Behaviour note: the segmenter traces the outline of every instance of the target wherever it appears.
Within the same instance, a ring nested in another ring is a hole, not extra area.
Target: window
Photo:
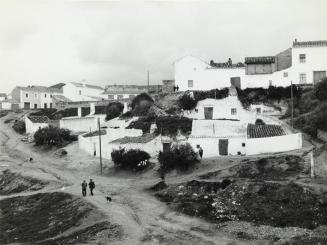
[[[306,55],[304,54],[299,54],[299,62],[301,63],[305,63],[306,61]]]
[[[52,98],[52,94],[50,94],[50,98]]]
[[[299,80],[300,84],[305,84],[307,82],[306,79],[306,73],[300,73],[299,75],[300,77],[299,78],[300,82]]]
[[[188,88],[193,88],[193,80],[188,80]]]
[[[83,94],[82,93],[81,89],[80,91],[79,89],[79,95]]]
[[[28,93],[27,92],[25,96],[26,96],[27,99],[28,97]]]
[[[108,95],[108,99],[113,100],[114,99],[114,95]]]
[[[196,108],[195,107],[195,112],[198,113],[198,109]]]
[[[242,147],[245,147],[247,145],[244,143],[242,143]]]
[[[288,72],[284,72],[283,75],[284,77],[288,77]]]
[[[118,95],[117,98],[119,100],[124,98],[124,96],[122,95]]]
[[[261,112],[261,108],[256,108],[256,111],[259,115]]]
[[[52,103],[50,103],[50,108],[52,108]]]
[[[237,113],[237,109],[235,108],[231,108],[231,115],[236,115]]]
[[[44,95],[45,99],[47,96],[46,92]]]

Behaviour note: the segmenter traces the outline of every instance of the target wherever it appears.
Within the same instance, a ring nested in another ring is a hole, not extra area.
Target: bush
[[[39,111],[33,112],[28,115],[33,116],[46,116],[51,119],[53,119],[54,115],[57,111],[57,109],[53,108],[49,108],[47,109],[40,109]]]
[[[255,124],[256,125],[266,125],[264,121],[261,119],[256,119]]]
[[[316,84],[315,89],[315,94],[318,100],[319,99],[321,101],[326,101],[327,99],[327,78],[324,79],[320,82]]]
[[[20,134],[24,134],[26,132],[25,123],[25,122],[20,120],[16,120],[13,125],[14,126],[12,126],[15,131]]]
[[[50,126],[48,127],[41,128],[36,131],[34,135],[35,144],[38,145],[44,145],[61,147],[64,143],[73,141],[77,140],[77,136],[71,134],[70,130],[57,128],[57,127]]]
[[[185,171],[198,162],[197,155],[193,149],[190,144],[187,143],[185,144],[174,145],[169,151],[163,152],[159,152],[158,159],[158,160],[160,164],[159,172],[164,173],[166,173],[173,169],[177,169],[183,171]]]
[[[144,101],[140,101],[134,108],[133,111],[133,115],[136,116],[144,116],[148,115],[148,112],[151,107],[153,104],[154,103],[146,100],[142,100]]]
[[[157,118],[156,117],[156,122],[158,133],[160,133],[164,135],[176,135],[179,130],[184,134],[189,134],[192,130],[192,119],[190,119],[186,117],[174,116],[161,116]]]
[[[133,110],[134,110],[137,105],[139,105],[141,101],[147,101],[152,104],[153,104],[154,101],[153,100],[151,96],[146,93],[142,93],[138,95],[132,100],[131,106]]]
[[[179,98],[178,102],[180,107],[185,110],[191,110],[195,108],[197,104],[197,101],[189,95],[187,94],[185,94]]]
[[[112,102],[108,104],[106,108],[106,119],[107,121],[117,117],[120,116],[123,111],[124,107],[124,105],[122,103],[118,102]]]
[[[0,111],[0,118],[6,116],[8,113],[8,111]]]
[[[127,170],[139,171],[142,170],[147,167],[149,162],[150,156],[147,152],[137,149],[131,149],[126,151],[123,147],[122,149],[117,150],[113,150],[111,154],[111,157],[116,167]],[[145,164],[140,164],[143,162]]]
[[[224,88],[220,90],[219,89],[215,89],[207,91],[194,91],[194,99],[197,101],[203,100],[208,98],[217,99],[222,99],[228,97],[229,93],[229,89],[228,88]]]
[[[150,116],[139,117],[138,120],[132,122],[125,128],[129,129],[133,128],[134,129],[140,129],[144,132],[142,133],[148,133],[150,132],[151,124],[153,124],[155,121],[155,115],[148,115]]]

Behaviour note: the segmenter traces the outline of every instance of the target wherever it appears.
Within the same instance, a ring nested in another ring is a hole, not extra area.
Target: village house
[[[243,89],[257,87],[281,86],[285,87],[294,84],[307,85],[314,84],[322,79],[326,77],[327,63],[327,41],[314,41],[300,42],[295,39],[291,48],[285,50],[274,56],[250,57],[245,57],[244,63],[239,62],[234,64],[231,59],[224,63],[217,63],[212,60],[209,63],[190,55],[184,57],[176,61],[174,65],[175,71],[175,83],[181,91],[194,90],[208,90],[217,88],[219,89],[233,85]]]
[[[25,116],[25,123],[26,133],[29,134],[34,134],[37,130],[41,128],[48,127],[49,125],[50,120],[49,119],[47,116]]]
[[[74,82],[70,82],[65,84],[62,86],[62,93],[68,100],[73,101],[99,101],[103,99],[101,95],[104,91],[104,89],[100,86],[83,83]]]
[[[18,102],[19,106],[19,108],[26,109],[53,108],[54,104],[53,103],[53,96],[61,93],[61,91],[57,89],[53,88],[49,88],[44,86],[36,86],[32,86],[22,87],[18,86],[14,88],[11,94],[13,101],[14,101]]]
[[[244,109],[238,98],[236,88],[231,86],[227,98],[217,99],[206,99],[199,101],[195,109],[184,113],[185,116],[193,119],[192,126],[192,131],[187,140],[195,150],[199,144],[204,150],[204,157],[209,157],[229,155],[249,155],[273,152],[281,152],[302,148],[302,134],[293,134],[277,120],[269,115],[274,109],[268,110],[268,106],[255,107],[256,110]],[[265,111],[260,110],[265,107]],[[265,113],[266,110],[270,113]]]
[[[7,94],[5,93],[0,93],[0,102],[6,99],[7,99]]]

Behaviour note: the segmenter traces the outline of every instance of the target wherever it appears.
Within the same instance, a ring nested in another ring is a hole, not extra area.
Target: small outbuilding
[[[25,117],[25,121],[26,133],[29,134],[34,134],[37,130],[41,128],[48,127],[49,125],[50,119],[46,116],[27,116]]]

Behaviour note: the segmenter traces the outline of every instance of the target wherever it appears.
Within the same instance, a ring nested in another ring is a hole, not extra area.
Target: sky
[[[150,84],[160,84],[163,79],[174,79],[174,61],[186,55],[193,55],[207,61],[225,62],[229,57],[235,62],[244,61],[244,56],[274,55],[290,47],[295,37],[298,41],[315,40],[327,40],[327,0],[241,0],[191,1],[169,1],[163,2],[137,1],[75,1],[71,0],[35,1],[0,0],[0,92],[9,92],[16,86],[39,85],[49,86],[61,82],[82,82],[104,86],[111,84],[147,84],[147,71],[150,71]]]

